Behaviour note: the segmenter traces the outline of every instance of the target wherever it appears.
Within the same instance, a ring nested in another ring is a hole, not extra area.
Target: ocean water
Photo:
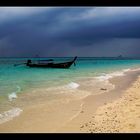
[[[102,76],[100,75],[111,73],[115,71],[120,71],[125,69],[129,69],[136,68],[140,66],[140,60],[121,60],[107,59],[87,58],[81,58],[79,57],[76,62],[76,66],[72,65],[69,69],[61,69],[41,68],[30,68],[24,65],[14,66],[14,64],[19,64],[25,62],[29,58],[1,58],[0,61],[0,96],[8,96],[9,94],[13,94],[13,95],[16,99],[16,95],[14,93],[20,94],[27,90],[36,88],[41,87],[53,87],[61,85],[67,84],[81,78],[85,78],[97,76]],[[70,60],[74,58],[52,58],[55,59],[57,63],[58,62],[64,62]],[[41,59],[45,59],[47,58],[43,58]]]
[[[28,98],[22,98],[26,101],[20,101],[14,106],[16,110],[22,102],[23,105],[26,104],[29,99],[35,100],[34,96],[38,98],[42,96],[43,98],[48,95],[48,99],[54,98],[60,94],[58,93],[64,93],[64,95],[68,94],[69,90],[74,96],[78,95],[78,97],[86,95],[86,83],[89,90],[93,86],[94,88],[98,87],[99,83],[110,78],[114,76],[121,76],[126,71],[133,69],[140,68],[140,60],[130,59],[125,59],[119,60],[121,59],[107,58],[89,58],[79,57],[76,61],[76,66],[72,65],[69,69],[62,69],[40,68],[30,68],[24,65],[14,66],[14,64],[18,64],[26,62],[28,58],[0,58],[0,113],[9,109],[15,113],[15,111],[13,108],[9,108],[11,105],[11,102],[15,102],[18,98],[28,94]],[[63,62],[68,61],[74,58],[52,58],[59,62]],[[93,83],[93,79],[85,82],[84,79],[92,78],[91,77],[95,79]],[[78,88],[81,88],[80,93],[77,89]],[[49,58],[38,58],[41,59],[51,59]],[[31,59],[36,60],[36,57]],[[95,83],[96,79],[99,82]],[[53,95],[56,93],[56,96]],[[83,90],[81,87],[83,86]]]

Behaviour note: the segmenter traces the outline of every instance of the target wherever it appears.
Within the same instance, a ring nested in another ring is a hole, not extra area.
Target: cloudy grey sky
[[[0,7],[0,57],[32,57],[38,54],[39,56],[46,57],[54,56],[58,57],[69,56],[84,56],[86,57],[91,56],[95,57],[102,56],[115,56],[122,55],[128,57],[140,57],[140,7]]]

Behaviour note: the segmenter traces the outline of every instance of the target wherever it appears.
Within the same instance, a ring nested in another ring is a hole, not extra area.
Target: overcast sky
[[[41,57],[47,57],[54,56],[52,57],[75,56],[91,56],[95,57],[102,56],[115,56],[122,55],[128,57],[140,57],[140,7],[0,7],[0,57],[32,57],[37,54]]]

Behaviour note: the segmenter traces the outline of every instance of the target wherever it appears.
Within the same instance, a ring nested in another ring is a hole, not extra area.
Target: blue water
[[[122,60],[107,59],[87,58],[81,58],[79,57],[76,62],[76,66],[72,65],[69,69],[61,69],[41,68],[30,68],[24,65],[14,66],[14,64],[17,64],[25,62],[29,58],[0,58],[0,97],[5,97],[6,99],[8,95],[15,91],[17,91],[17,87],[20,87],[20,92],[16,93],[19,94],[23,94],[27,91],[29,90],[33,90],[39,87],[45,87],[45,88],[68,84],[70,82],[77,80],[77,79],[90,77],[99,76],[103,73],[110,73],[115,71],[119,71],[125,69],[131,68],[140,67],[140,60],[130,60],[132,59]],[[52,58],[55,59],[57,63],[58,62],[62,62],[70,60],[74,58]],[[47,59],[45,58],[39,58],[42,59]]]

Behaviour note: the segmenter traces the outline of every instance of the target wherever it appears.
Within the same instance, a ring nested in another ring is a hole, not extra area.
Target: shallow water
[[[21,89],[21,93],[29,89],[32,89],[40,87],[52,87],[60,85],[67,84],[76,80],[80,78],[84,78],[96,76],[99,76],[105,73],[110,73],[114,71],[119,71],[123,69],[126,69],[134,67],[138,67],[140,64],[140,60],[102,60],[90,58],[79,58],[76,62],[76,67],[72,66],[71,67],[70,69],[55,69],[35,68],[31,68],[24,66],[26,65],[21,65],[14,67],[14,64],[16,64],[24,62],[28,59],[26,58],[11,58],[7,59],[1,58],[0,61],[0,96],[6,96],[11,93],[16,91],[18,85]],[[71,58],[55,58],[58,62],[61,61],[65,61],[73,59]]]
[[[117,76],[123,76],[125,72],[130,70],[135,69],[140,67],[140,60],[120,60],[108,59],[86,58],[79,58],[76,62],[76,66],[72,65],[70,69],[60,69],[38,68],[29,68],[24,65],[20,65],[15,67],[14,64],[19,64],[25,62],[29,58],[1,58],[0,61],[0,113],[9,110],[13,108],[23,107],[30,104],[45,100],[49,102],[50,101],[60,100],[62,101],[66,99],[78,99],[86,97],[87,95],[100,93],[105,91],[99,90],[102,88],[112,89],[114,87],[108,81],[108,79]],[[74,58],[53,58],[57,62],[63,61],[68,61]],[[44,57],[39,59],[45,59]]]

